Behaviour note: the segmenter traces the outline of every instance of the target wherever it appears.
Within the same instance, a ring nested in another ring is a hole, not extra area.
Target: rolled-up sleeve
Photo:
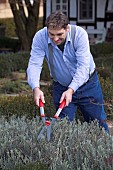
[[[36,87],[39,87],[40,75],[42,68],[44,57],[45,56],[44,45],[42,41],[41,33],[40,32],[36,33],[36,34],[33,39],[32,47],[30,55],[30,57],[27,70],[27,74],[28,84],[31,86],[32,90]]]

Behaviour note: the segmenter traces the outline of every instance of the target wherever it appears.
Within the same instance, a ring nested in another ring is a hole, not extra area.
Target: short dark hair
[[[66,29],[67,26],[69,22],[68,19],[64,13],[60,12],[54,12],[50,14],[47,18],[45,24],[47,27],[48,28],[53,28],[51,29],[56,28],[62,28]]]

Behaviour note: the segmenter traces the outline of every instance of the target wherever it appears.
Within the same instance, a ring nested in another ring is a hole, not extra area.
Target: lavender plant
[[[13,115],[8,121],[3,117],[0,118],[0,165],[3,170],[8,170],[22,164],[26,165],[27,164],[34,163],[38,162],[47,165],[49,170],[92,170],[90,169],[97,170],[113,170],[113,161],[109,158],[112,158],[113,154],[113,137],[109,135],[102,129],[98,126],[98,122],[95,121],[89,124],[74,121],[73,123],[70,123],[65,119],[61,121],[60,120],[56,121],[52,127],[52,131],[51,138],[50,142],[47,142],[46,135],[43,135],[39,142],[37,142],[37,137],[43,125],[39,118],[34,119],[30,120],[25,117],[20,118]]]

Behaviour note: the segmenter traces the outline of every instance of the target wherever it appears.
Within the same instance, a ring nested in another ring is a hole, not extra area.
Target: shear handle
[[[66,102],[65,98],[60,105],[59,108],[63,109],[66,103]],[[39,101],[39,107],[44,107],[44,104],[40,98]]]
[[[44,107],[44,104],[40,98],[39,101],[39,107]]]
[[[66,100],[64,99],[60,105],[59,108],[54,116],[55,119],[59,119],[58,118],[62,110],[65,106],[66,104]]]
[[[64,99],[60,105],[59,108],[63,109],[64,108],[66,104],[66,100]]]
[[[40,111],[40,115],[44,124],[45,124],[46,118],[45,117],[44,108],[44,104],[41,99],[39,99],[39,103]]]

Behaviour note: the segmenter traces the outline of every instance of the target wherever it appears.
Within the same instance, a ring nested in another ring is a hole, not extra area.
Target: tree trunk
[[[24,3],[25,1],[24,5],[22,0],[9,0],[10,6],[14,17],[14,21],[16,26],[16,31],[22,45],[23,50],[26,51],[30,51],[31,47],[31,45],[33,37],[37,30],[38,19],[39,17],[39,12],[40,0],[36,1],[34,0],[33,4],[31,4],[30,0],[25,0]],[[26,7],[26,11],[25,13],[25,9]]]

